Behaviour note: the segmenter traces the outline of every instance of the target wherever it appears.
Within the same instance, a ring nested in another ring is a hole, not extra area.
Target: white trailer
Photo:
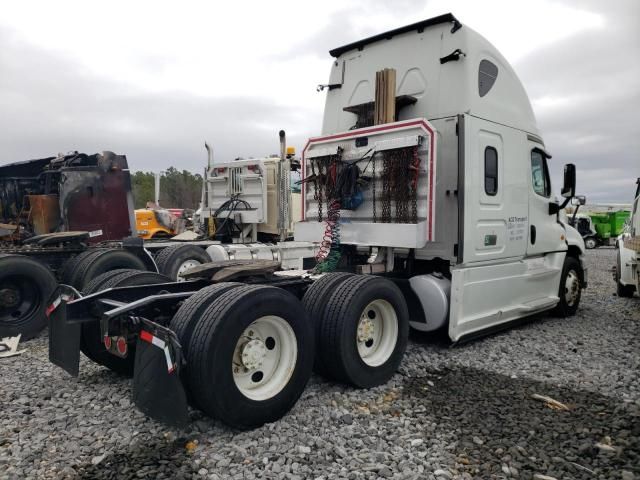
[[[618,236],[616,242],[616,264],[613,269],[618,297],[633,297],[635,291],[640,293],[640,213],[639,209],[640,197],[640,177],[636,182],[637,186],[632,207],[632,214],[628,225],[624,233]]]
[[[446,328],[453,342],[506,326],[511,321],[553,308],[562,315],[575,314],[586,279],[583,238],[558,215],[576,191],[574,165],[566,165],[561,206],[553,196],[547,163],[550,157],[538,131],[529,101],[512,68],[491,44],[448,14],[334,49],[322,134],[309,140],[302,157],[302,221],[294,224],[294,237],[301,247],[320,241],[316,266],[308,271],[278,271],[279,262],[226,260],[192,269],[181,283],[126,274],[96,280],[85,298],[62,288],[51,309],[50,360],[77,376],[79,349],[100,364],[134,375],[134,402],[146,414],[177,425],[187,421],[187,396],[204,411],[235,427],[247,428],[278,419],[297,401],[313,369],[326,377],[362,388],[383,384],[396,372],[406,349],[409,325],[426,332]],[[265,216],[257,210],[255,220]]]

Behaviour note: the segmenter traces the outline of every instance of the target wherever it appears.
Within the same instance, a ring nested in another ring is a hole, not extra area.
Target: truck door
[[[449,337],[455,341],[483,330],[552,307],[557,303],[559,279],[565,254],[564,229],[558,224],[556,215],[549,215],[549,203],[553,201],[547,165],[542,146],[528,140],[526,133],[468,115],[464,115],[464,199],[463,262],[452,268],[451,298],[449,324]]]
[[[542,145],[528,139],[528,153],[529,159],[528,166],[530,170],[530,179],[528,187],[529,193],[529,217],[527,233],[528,237],[526,253],[527,257],[543,255],[551,252],[566,251],[567,247],[564,235],[564,228],[558,223],[556,214],[549,214],[549,203],[556,201],[552,194],[547,158]]]
[[[522,170],[529,167],[523,162],[521,138],[516,130],[466,114],[464,120],[465,155],[464,186],[463,190],[464,206],[462,214],[464,218],[463,239],[463,263],[468,264],[509,259],[522,260],[526,251],[526,235],[524,223],[528,213],[528,197],[522,193],[528,187]]]

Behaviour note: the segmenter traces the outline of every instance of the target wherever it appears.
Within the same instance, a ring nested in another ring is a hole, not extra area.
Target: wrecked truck
[[[46,303],[59,282],[80,287],[99,274],[119,268],[156,269],[153,261],[143,250],[141,242],[121,240],[136,234],[130,176],[126,156],[106,151],[99,154],[72,153],[53,157],[18,162],[0,166],[0,338],[21,334],[23,339],[31,338],[46,326]]]

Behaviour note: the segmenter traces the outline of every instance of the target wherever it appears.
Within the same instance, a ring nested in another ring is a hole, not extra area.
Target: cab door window
[[[539,195],[546,197],[549,197],[551,193],[551,188],[548,168],[545,154],[539,150],[535,149],[531,151],[531,164],[532,184],[534,192]]]
[[[498,191],[498,155],[497,150],[493,147],[489,146],[485,148],[484,157],[484,166],[485,184],[484,182],[485,193],[490,196],[495,196]]]

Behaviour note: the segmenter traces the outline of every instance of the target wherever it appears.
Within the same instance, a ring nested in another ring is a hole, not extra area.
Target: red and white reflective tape
[[[45,310],[45,314],[47,318],[54,312],[64,299],[64,301],[67,301],[73,299],[73,297],[68,295],[60,295],[54,300],[52,304],[48,306]]]
[[[168,369],[168,373],[172,373],[175,369],[175,366],[171,357],[169,347],[165,341],[155,336],[151,333],[147,331],[142,330],[139,335],[142,340],[147,342],[163,350],[164,351]]]

